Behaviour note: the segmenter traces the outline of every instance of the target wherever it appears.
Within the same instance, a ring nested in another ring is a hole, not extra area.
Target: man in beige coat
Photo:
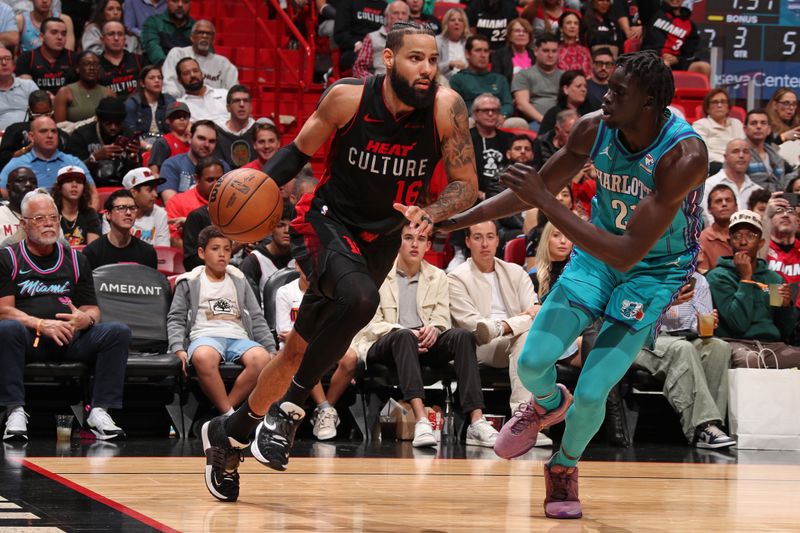
[[[425,396],[420,364],[421,359],[431,366],[444,366],[454,360],[460,404],[464,413],[471,421],[467,431],[467,444],[492,447],[498,433],[483,417],[483,399],[473,336],[467,330],[451,327],[447,278],[444,272],[422,260],[431,245],[427,235],[418,235],[407,225],[403,228],[400,251],[395,264],[380,289],[380,303],[373,321],[354,338],[353,345],[361,359],[371,362],[379,362],[397,369],[400,389],[405,400],[409,401],[417,421],[412,446],[417,447],[436,445],[432,427],[425,413],[424,400]]]
[[[479,362],[494,368],[509,368],[511,387],[510,405],[512,414],[519,404],[530,399],[530,393],[522,384],[517,374],[517,360],[527,337],[527,333],[540,307],[533,285],[527,273],[518,265],[503,261],[495,257],[499,243],[496,222],[488,221],[466,228],[466,245],[472,257],[448,274],[450,309],[454,325],[474,333],[478,343],[477,356]],[[552,442],[545,437],[540,435],[537,445],[546,445]]]

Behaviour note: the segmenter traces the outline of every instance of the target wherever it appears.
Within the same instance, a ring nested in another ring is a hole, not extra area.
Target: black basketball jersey
[[[75,57],[72,51],[64,49],[56,60],[52,63],[44,57],[40,48],[32,51],[22,53],[17,60],[15,72],[17,76],[28,74],[40,89],[46,90],[54,94],[68,82],[68,77],[72,77],[70,71],[75,61]]]
[[[58,313],[70,313],[69,302],[77,307],[96,304],[88,261],[69,247],[57,242],[51,255],[47,257],[32,257],[27,250],[24,240],[3,250],[0,259],[0,273],[4,278],[0,292],[2,296],[11,295],[15,296],[15,307],[27,314],[41,318],[52,319]]]
[[[412,205],[417,203],[422,193],[427,189],[435,168],[441,157],[440,142],[435,124],[435,105],[396,116],[387,108],[383,96],[383,75],[368,78],[365,82],[361,101],[357,112],[348,124],[339,129],[333,140],[326,171],[315,193],[321,199],[336,218],[348,226],[368,234],[383,235],[395,232],[402,226],[404,216],[393,208],[393,203]]]
[[[104,56],[100,56],[101,71],[99,83],[111,89],[118,97],[125,98],[137,90],[139,73],[141,69],[141,59],[139,55],[124,51],[123,55],[123,59],[119,65],[115,65]]]

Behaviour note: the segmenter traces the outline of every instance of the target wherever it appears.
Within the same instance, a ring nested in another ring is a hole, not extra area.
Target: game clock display
[[[755,81],[758,98],[767,99],[779,87],[800,88],[800,0],[702,0],[693,4],[693,19],[700,29],[703,42],[709,47],[713,46],[722,48],[723,67],[711,86],[727,86],[738,96],[742,96],[747,84],[751,79]]]

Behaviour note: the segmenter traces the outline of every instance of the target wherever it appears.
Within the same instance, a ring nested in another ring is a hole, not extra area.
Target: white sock
[[[223,416],[229,416],[231,415],[236,411],[232,408],[234,407],[230,407],[228,411],[223,414]]]

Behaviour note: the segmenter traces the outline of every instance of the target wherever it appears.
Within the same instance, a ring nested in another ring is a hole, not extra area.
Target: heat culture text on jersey
[[[428,168],[428,158],[417,160],[408,158],[408,154],[418,144],[404,145],[369,140],[364,151],[352,146],[349,150],[348,162],[352,165],[379,176],[391,175],[397,177],[413,178],[426,176]]]
[[[597,169],[597,180],[599,185],[610,192],[624,194],[637,197],[641,200],[647,196],[652,192],[651,188],[644,184],[638,177],[618,174],[611,174]]]

